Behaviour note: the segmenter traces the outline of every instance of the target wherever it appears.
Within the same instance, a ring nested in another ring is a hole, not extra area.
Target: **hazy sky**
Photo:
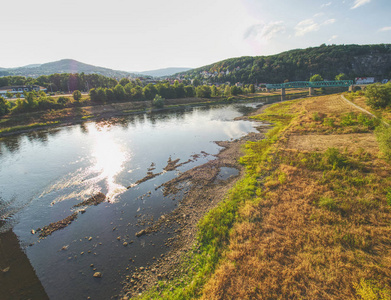
[[[109,1],[95,0],[12,0],[2,4],[2,13],[0,19],[1,44],[0,67],[15,67],[29,64],[50,62],[66,58],[74,59],[86,63],[126,71],[141,71],[169,67],[198,67],[228,58],[249,55],[269,55],[292,49],[318,46],[323,43],[330,44],[362,44],[391,43],[391,0],[385,0],[257,0],[199,0],[195,1],[177,0],[113,0]]]

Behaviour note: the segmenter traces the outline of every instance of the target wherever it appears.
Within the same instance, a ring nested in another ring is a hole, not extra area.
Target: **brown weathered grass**
[[[333,117],[338,125],[344,114],[354,111],[335,96],[326,96],[300,102],[295,108],[302,112],[288,127],[275,150],[269,157],[267,168],[273,171],[266,177],[261,175],[264,170],[258,168],[263,187],[262,195],[247,201],[239,210],[239,220],[230,232],[229,249],[220,265],[204,288],[202,299],[380,299],[378,290],[388,297],[391,284],[391,211],[386,199],[387,190],[391,187],[391,166],[380,159],[372,148],[375,141],[370,130],[366,129],[364,136],[352,135],[352,127],[326,127],[318,117],[312,118],[313,112],[322,113],[324,117]],[[327,165],[328,161],[323,153],[326,148],[334,146],[337,139],[341,164]],[[359,139],[361,150],[354,146],[354,139]],[[306,134],[323,133],[310,137]],[[329,139],[324,139],[324,134],[330,134]],[[316,145],[323,140],[322,146]]]

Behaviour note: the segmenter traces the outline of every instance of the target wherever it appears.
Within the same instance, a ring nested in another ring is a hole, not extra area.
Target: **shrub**
[[[6,100],[2,97],[0,97],[0,116],[7,114],[9,111],[9,101]]]
[[[164,101],[165,99],[161,97],[161,96],[157,94],[154,98],[152,104],[154,107],[161,108],[164,106]]]
[[[328,126],[333,127],[335,126],[335,120],[331,118],[325,118],[323,123]]]
[[[340,168],[344,167],[348,165],[348,161],[346,157],[342,154],[340,152],[337,148],[328,148],[325,152],[323,156],[322,160],[325,165],[332,166],[332,169]]]
[[[316,121],[320,121],[321,119],[321,118],[318,112],[314,112],[313,115],[313,120]]]
[[[388,84],[373,84],[368,86],[365,91],[365,95],[367,98],[367,105],[371,106],[373,108],[384,108],[388,106],[391,106],[391,83],[386,83]]]
[[[64,96],[60,96],[57,100],[57,103],[63,105],[64,105],[68,102],[68,98]]]
[[[337,207],[337,206],[334,199],[327,197],[322,197],[319,201],[318,205],[320,206],[318,207],[324,208],[331,211],[335,210]]]
[[[347,114],[342,117],[341,124],[343,126],[350,126],[354,124],[355,123],[354,121],[355,117],[354,113],[349,113]]]
[[[75,101],[79,101],[81,99],[82,95],[80,91],[79,90],[75,90],[73,93],[73,97]]]

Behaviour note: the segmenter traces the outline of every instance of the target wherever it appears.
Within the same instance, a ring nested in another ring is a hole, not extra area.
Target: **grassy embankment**
[[[379,109],[373,109],[372,107],[368,106],[366,102],[367,100],[365,96],[363,91],[356,91],[358,92],[350,93],[344,93],[344,96],[349,100],[368,111],[381,118],[388,123],[391,124],[391,107]]]
[[[158,288],[143,295],[142,299],[189,299],[193,298],[218,299],[389,299],[391,295],[391,262],[390,258],[391,232],[391,166],[379,149],[373,132],[379,122],[359,113],[343,101],[338,94],[314,98],[292,101],[274,105],[256,118],[272,122],[275,126],[268,134],[268,139],[247,144],[241,163],[246,166],[246,175],[217,207],[208,213],[199,224],[198,242],[193,252],[188,253],[179,278],[171,282],[160,281]],[[391,144],[380,139],[381,149],[389,150]]]

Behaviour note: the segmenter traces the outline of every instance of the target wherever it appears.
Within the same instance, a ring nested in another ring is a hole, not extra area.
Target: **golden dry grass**
[[[364,280],[372,280],[381,288],[391,286],[391,212],[386,200],[386,189],[391,187],[391,166],[378,158],[375,140],[372,133],[356,134],[345,134],[350,131],[343,129],[339,135],[336,128],[329,129],[326,135],[313,133],[324,131],[323,125],[312,120],[311,113],[318,112],[334,117],[337,121],[340,116],[355,110],[336,96],[326,96],[306,100],[298,103],[294,109],[302,112],[284,132],[276,151],[272,154],[268,167],[273,170],[263,181],[263,191],[259,198],[247,200],[238,213],[238,219],[230,233],[229,248],[219,266],[204,288],[202,299],[361,299],[358,295],[358,284]],[[311,165],[308,161],[323,154],[312,155],[311,151],[322,151],[330,147],[340,148],[350,164],[348,167],[322,169],[315,164]],[[303,123],[316,125],[306,127]],[[364,149],[357,153],[359,146]]]
[[[339,134],[341,135],[333,134],[324,135],[320,134],[300,135],[291,135],[288,137],[288,141],[286,145],[286,149],[294,149],[302,151],[324,151],[331,147],[337,148],[342,151],[346,149],[353,152],[360,148],[364,149],[368,152],[374,154],[378,154],[378,149],[377,142],[375,136],[371,133],[358,133],[356,134]]]

